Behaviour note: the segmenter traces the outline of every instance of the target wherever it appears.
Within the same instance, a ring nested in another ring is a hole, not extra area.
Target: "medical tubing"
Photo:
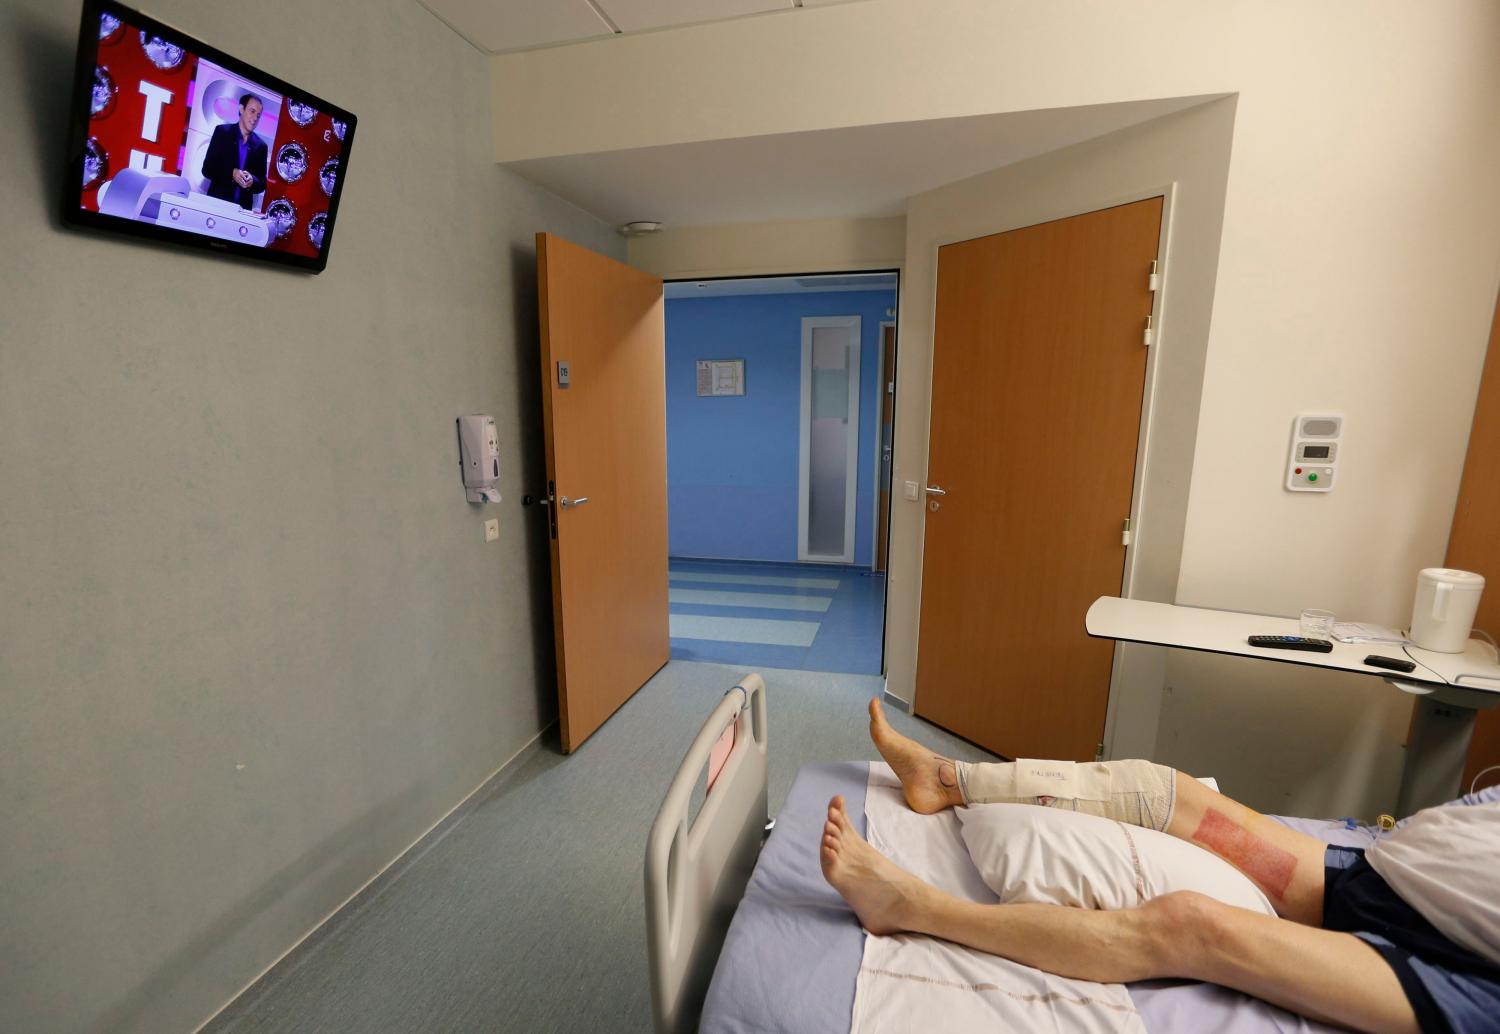
[[[1500,770],[1500,764],[1488,766],[1477,773],[1472,781],[1468,792],[1471,794],[1475,792],[1479,781],[1485,774],[1495,771]]]

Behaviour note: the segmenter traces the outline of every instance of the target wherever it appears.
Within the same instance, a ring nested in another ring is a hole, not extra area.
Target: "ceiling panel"
[[[480,49],[490,52],[502,52],[579,41],[613,35],[613,28],[584,0],[420,0],[429,10]]]
[[[599,6],[621,31],[626,33],[663,27],[716,21],[781,10],[791,10],[794,6],[792,0],[599,0]]]

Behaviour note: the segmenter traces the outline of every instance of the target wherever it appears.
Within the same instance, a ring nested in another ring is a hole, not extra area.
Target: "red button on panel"
[[[1303,471],[1301,467],[1295,469],[1294,473],[1298,475],[1302,475]]]

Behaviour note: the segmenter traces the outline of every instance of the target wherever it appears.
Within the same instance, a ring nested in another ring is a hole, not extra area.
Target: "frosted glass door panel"
[[[812,363],[812,413],[809,456],[810,460],[808,532],[808,552],[815,555],[840,556],[844,553],[844,518],[846,487],[848,476],[849,384],[849,335],[847,329],[840,327],[813,328]]]
[[[848,317],[806,321],[805,330],[804,390],[806,415],[804,454],[805,511],[802,522],[805,532],[802,553],[804,558],[852,562],[852,519],[856,474],[858,407],[858,328]]]

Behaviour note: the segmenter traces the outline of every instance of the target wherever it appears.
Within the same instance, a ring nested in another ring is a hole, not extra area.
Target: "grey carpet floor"
[[[643,894],[645,837],[675,768],[707,714],[745,670],[729,666],[673,660],[571,757],[558,752],[555,727],[486,785],[475,797],[205,1028],[213,1034],[432,1032],[647,1032],[651,1030]],[[874,759],[863,708],[882,689],[879,677],[762,669],[768,689],[769,803],[774,815],[801,764],[817,761]],[[894,726],[952,757],[984,761],[990,755],[929,725],[888,708]]]

